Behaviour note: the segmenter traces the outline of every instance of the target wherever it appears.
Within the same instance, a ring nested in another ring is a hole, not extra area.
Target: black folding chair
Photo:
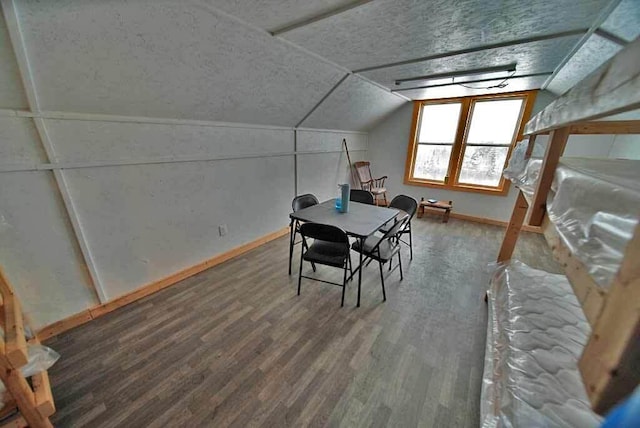
[[[304,278],[335,285],[342,286],[342,295],[341,306],[343,306],[345,294],[347,278],[347,270],[352,271],[349,242],[347,234],[341,229],[334,226],[314,223],[305,223],[300,226],[299,232],[302,237],[303,245],[303,249],[301,253],[300,262],[298,288],[298,295],[300,295],[302,278]],[[302,275],[303,260],[313,263],[335,267],[344,269],[342,284]],[[307,238],[311,238],[315,241],[309,246],[306,241]]]
[[[418,203],[414,198],[406,195],[397,195],[390,203],[388,208],[395,208],[406,212],[409,216],[404,227],[399,233],[400,241],[409,246],[410,250],[410,258],[412,261],[412,236],[411,221],[417,211]],[[387,224],[381,229],[381,233],[385,233],[391,225]],[[409,242],[402,240],[401,235],[409,234]]]
[[[366,190],[352,189],[350,192],[350,201],[373,205],[375,204],[375,200],[374,195],[370,192]]]
[[[356,268],[352,273],[350,279],[366,263],[373,261],[377,261],[379,265],[381,281],[383,296],[383,300],[386,301],[386,294],[384,284],[383,265],[389,261],[391,267],[393,257],[398,254],[398,265],[389,271],[394,270],[399,267],[400,271],[400,279],[403,280],[402,266],[400,248],[400,237],[401,231],[405,226],[410,216],[406,215],[404,217],[395,219],[395,223],[381,237],[375,234],[368,237],[364,242],[361,249],[360,239],[352,244],[352,250],[363,254],[364,258],[361,265]]]
[[[305,208],[319,204],[319,200],[312,194],[303,194],[295,197],[292,202],[292,207],[294,213]],[[301,222],[298,220],[291,219],[290,226],[290,235],[289,258],[289,275],[291,275],[291,266],[294,246],[295,244],[296,233],[299,233]],[[315,272],[315,264],[312,264],[313,268]]]

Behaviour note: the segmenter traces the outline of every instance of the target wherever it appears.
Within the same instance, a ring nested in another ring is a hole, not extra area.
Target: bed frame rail
[[[0,417],[3,417],[0,427],[22,427],[43,428],[54,427],[48,419],[55,411],[48,374],[44,371],[32,376],[30,384],[19,369],[28,362],[27,342],[25,334],[25,322],[19,301],[1,268],[0,269],[0,296],[2,300],[1,309],[0,323],[4,333],[4,340],[0,341],[0,377],[6,388],[5,396],[10,398],[0,412]],[[39,343],[36,336],[29,341],[33,343]]]
[[[619,270],[612,284],[605,289],[597,285],[584,266],[562,242],[546,213],[546,202],[558,162],[570,134],[640,134],[640,120],[610,121],[593,121],[600,118],[640,108],[640,36],[597,70],[530,120],[525,127],[525,135],[530,136],[527,157],[531,154],[536,135],[549,133],[550,137],[534,195],[529,201],[520,191],[498,255],[498,262],[506,262],[511,258],[530,205],[529,225],[541,225],[546,239],[555,257],[564,268],[568,278],[592,328],[592,333],[580,359],[579,366],[592,406],[596,412],[603,414],[631,393],[640,382],[640,225],[636,227],[633,238],[628,244]]]

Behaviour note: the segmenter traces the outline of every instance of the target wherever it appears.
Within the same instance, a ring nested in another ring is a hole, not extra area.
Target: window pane
[[[453,143],[455,139],[459,116],[461,107],[461,103],[449,103],[445,104],[423,105],[422,112],[420,130],[418,142],[425,143]]]
[[[420,144],[418,147],[413,176],[415,178],[439,181],[443,182],[446,175],[447,175],[452,146],[448,145],[430,145]]]
[[[507,99],[509,100],[485,101],[481,101],[474,104],[473,112],[470,129],[467,139],[467,143],[471,144],[494,145],[510,145],[512,141],[518,121],[523,101],[522,99]]]
[[[460,183],[497,187],[500,182],[509,147],[475,146],[468,146],[466,147],[458,181]]]

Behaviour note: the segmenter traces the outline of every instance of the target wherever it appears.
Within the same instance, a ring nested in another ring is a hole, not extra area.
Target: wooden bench
[[[449,219],[450,213],[452,209],[452,201],[448,201],[448,203],[444,201],[440,201],[432,202],[427,201],[422,197],[419,205],[417,218],[422,218],[423,214],[424,216],[425,207],[430,208],[438,209],[444,211],[443,219],[443,223],[447,223]]]

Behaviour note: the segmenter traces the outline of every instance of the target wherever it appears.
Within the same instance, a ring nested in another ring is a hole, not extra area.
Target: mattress
[[[628,160],[579,158],[561,158],[557,168],[547,202],[547,209],[550,219],[564,243],[587,268],[590,275],[599,286],[609,287],[621,263],[627,243],[632,237],[640,215],[640,160]],[[510,179],[526,194],[530,196],[534,193],[543,159],[532,158],[521,168],[514,167],[505,171],[505,176]]]
[[[513,260],[509,265],[500,265],[493,274],[488,295],[489,316],[481,404],[481,426],[485,428],[506,427],[597,427],[602,420],[591,410],[577,366],[577,362],[590,333],[590,328],[566,277],[537,270]]]

